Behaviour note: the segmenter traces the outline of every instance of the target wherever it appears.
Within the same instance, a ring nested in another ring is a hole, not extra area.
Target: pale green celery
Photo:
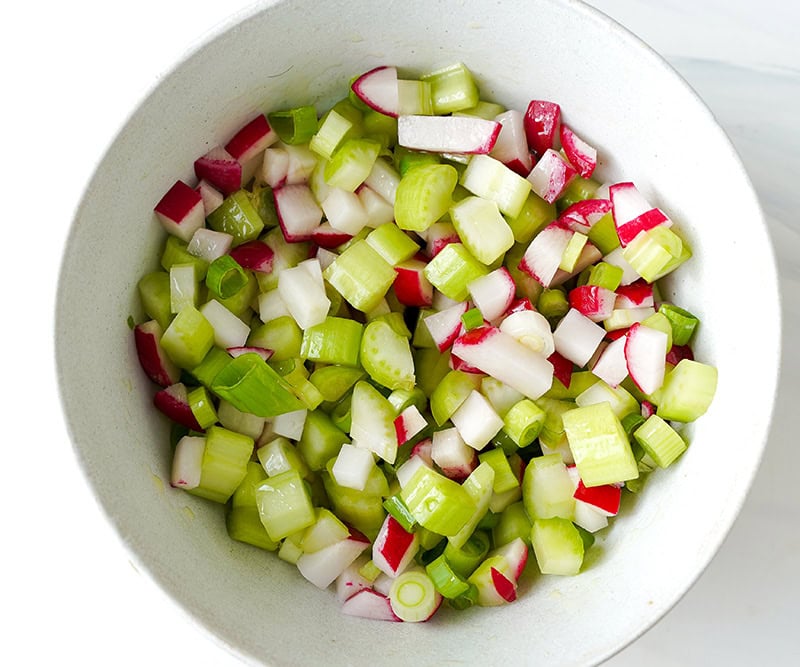
[[[659,308],[658,313],[666,317],[671,327],[673,344],[678,345],[686,345],[691,339],[695,330],[699,323],[699,319],[691,313],[674,305],[667,303],[663,303]]]
[[[309,149],[326,160],[329,160],[340,144],[353,128],[353,123],[332,108],[323,118],[316,133],[311,139],[309,143]]]
[[[575,404],[571,401],[541,397],[535,401],[536,405],[545,412],[545,417],[538,436],[541,443],[553,450],[559,449],[566,441],[566,434],[563,423],[563,415],[575,408]]]
[[[263,469],[267,476],[271,477],[290,470],[297,470],[303,478],[307,477],[310,471],[305,462],[293,444],[287,438],[279,436],[257,449],[256,454]]]
[[[716,367],[687,359],[683,359],[671,371],[666,374],[657,405],[657,415],[666,420],[673,420],[683,422],[690,422],[705,414],[710,406],[716,391],[718,373]]]
[[[195,388],[188,392],[187,399],[191,410],[194,416],[201,428],[205,429],[217,422],[217,414],[212,400],[206,388],[201,386]]]
[[[402,177],[410,170],[419,166],[441,164],[441,158],[436,154],[417,151],[400,147],[395,150],[395,157],[397,164],[397,168]]]
[[[352,425],[352,392],[344,397],[329,410],[329,415],[334,425],[343,432],[349,433]]]
[[[381,145],[375,141],[360,138],[345,141],[339,149],[332,156],[325,169],[325,179],[330,186],[353,192],[364,182],[371,172],[372,168],[380,153]]]
[[[482,118],[486,120],[494,120],[496,116],[507,110],[503,105],[483,100],[479,100],[475,106],[457,111],[452,114],[455,116],[465,116]]]
[[[195,278],[198,282],[202,281],[205,277],[208,266],[207,260],[195,256],[188,252],[187,247],[188,245],[175,236],[169,235],[165,243],[160,262],[162,268],[168,273],[173,265],[188,263],[194,265],[196,274]]]
[[[386,516],[386,511],[383,506],[383,498],[389,495],[389,487],[385,477],[379,466],[374,466],[371,470],[364,491],[358,491],[338,485],[330,472],[334,461],[332,459],[327,465],[327,473],[323,477],[324,486],[335,514],[342,520],[351,525],[364,534],[371,540],[375,539]]]
[[[657,415],[651,415],[633,434],[636,440],[659,467],[665,468],[672,464],[687,448],[687,444],[683,439],[670,425]]]
[[[172,314],[178,313],[183,307],[189,305],[197,308],[198,300],[198,286],[195,280],[195,269],[193,264],[188,263],[186,264],[174,264],[170,267],[169,274],[170,310]]]
[[[277,374],[258,354],[248,353],[232,359],[213,379],[210,388],[219,397],[229,402],[239,410],[263,417],[270,417],[304,408],[305,406],[293,393],[290,385]]]
[[[240,265],[229,255],[223,255],[209,264],[205,281],[207,288],[216,296],[225,299],[233,297],[248,284],[248,275]]]
[[[544,316],[549,319],[553,319],[562,317],[569,311],[570,305],[564,290],[557,288],[552,289],[543,289],[536,304],[537,310]]]
[[[586,284],[601,287],[612,291],[616,291],[620,285],[623,274],[623,269],[602,261],[591,267],[588,279]]]
[[[662,312],[657,312],[642,320],[641,324],[650,328],[663,332],[667,337],[667,343],[666,347],[667,353],[672,348],[673,342],[673,329],[669,319]]]
[[[303,530],[315,522],[316,514],[307,488],[299,473],[294,469],[263,480],[256,488],[255,492],[261,520],[270,538],[276,541],[298,531]]]
[[[653,307],[644,307],[640,308],[626,308],[614,309],[609,317],[604,320],[603,325],[607,331],[613,331],[621,329],[627,329],[635,323],[643,320],[655,313]]]
[[[535,306],[543,289],[542,285],[538,281],[528,274],[519,269],[519,265],[524,254],[528,247],[528,243],[517,243],[508,250],[503,261],[503,264],[512,277],[516,286],[516,296],[520,298],[526,298]]]
[[[598,248],[603,255],[607,255],[621,245],[617,233],[612,213],[609,212],[593,225],[588,234],[589,241]]]
[[[472,157],[460,178],[460,184],[470,192],[475,195],[495,202],[502,213],[512,218],[519,216],[528,202],[531,191],[531,183],[493,157],[479,154]]]
[[[444,353],[440,353],[436,347],[413,350],[415,366],[417,385],[426,395],[431,396],[443,378],[447,375],[450,370],[450,354],[449,350]]]
[[[294,566],[302,555],[302,551],[300,547],[300,541],[305,530],[300,530],[288,536],[282,541],[278,553],[278,557]]]
[[[432,531],[448,537],[457,534],[475,513],[477,509],[477,503],[461,485],[422,465],[413,475],[401,492],[401,497],[418,523]]]
[[[365,241],[389,264],[393,267],[412,258],[420,249],[419,245],[395,225],[390,223],[382,225],[370,232]]]
[[[620,419],[626,415],[637,410],[639,405],[635,397],[631,395],[628,391],[621,386],[612,387],[602,380],[598,380],[575,398],[575,404],[579,407],[584,407],[604,402],[608,403],[613,413]]]
[[[433,112],[438,115],[451,113],[473,108],[479,103],[480,99],[478,88],[471,73],[463,63],[455,63],[455,64],[424,74],[421,79],[431,84],[431,96],[433,107]]]
[[[620,422],[608,403],[605,402],[568,411],[563,416],[563,422],[571,450],[580,476],[586,486],[594,486],[622,482],[638,477],[638,467],[632,452],[628,438]]]
[[[383,504],[383,506],[390,515],[408,532],[413,532],[417,524],[413,516],[398,494],[387,497]]]
[[[441,598],[429,576],[424,571],[416,570],[406,570],[395,578],[391,586],[389,593],[390,604],[395,615],[405,622],[419,622],[427,620],[436,610],[441,602]]]
[[[399,414],[407,408],[413,405],[417,407],[420,412],[424,412],[427,408],[428,404],[428,398],[422,390],[417,385],[412,390],[401,389],[394,390],[387,398],[394,408],[396,413]]]
[[[141,303],[144,311],[148,318],[155,319],[163,330],[167,329],[172,318],[171,303],[170,274],[165,271],[156,271],[145,275],[139,281],[137,285]]]
[[[660,225],[637,235],[623,250],[623,257],[639,275],[649,282],[653,282],[675,268],[690,256],[681,239],[672,231],[664,225]]]
[[[475,511],[458,532],[448,538],[448,544],[455,548],[460,548],[466,545],[477,528],[487,514],[494,492],[495,472],[490,463],[481,462],[472,472],[463,483],[462,487],[473,500],[476,507]]]
[[[538,436],[544,424],[546,417],[545,411],[529,399],[522,399],[511,407],[503,418],[504,424],[503,430],[519,448],[524,448],[531,444]]]
[[[363,370],[341,365],[331,365],[322,367],[315,370],[308,379],[315,385],[322,395],[324,400],[331,402],[339,401],[347,392],[351,390],[355,383],[363,378],[365,374]]]
[[[426,566],[426,571],[436,589],[444,598],[453,599],[467,592],[469,585],[465,580],[455,573],[444,555],[443,553]]]
[[[351,123],[351,129],[346,138],[356,138],[363,133],[364,109],[357,106],[348,98],[343,98],[334,104],[331,109],[335,111]]]
[[[504,511],[509,506],[522,498],[522,488],[520,485],[502,493],[493,493],[489,506],[489,511],[492,515],[496,516]]]
[[[366,138],[371,139],[377,142],[381,145],[381,155],[388,155],[388,150],[396,145],[397,141],[397,119],[383,114],[371,109],[364,113],[363,120],[363,132]]]
[[[206,432],[206,443],[201,466],[201,474],[199,486],[187,491],[191,494],[225,504],[246,476],[248,462],[253,452],[253,438],[216,426],[211,426]]]
[[[218,302],[242,320],[247,320],[252,312],[251,307],[259,293],[258,282],[253,272],[249,271],[245,271],[247,281],[243,287],[232,296],[227,298],[217,297]]]
[[[268,114],[269,125],[276,131],[283,142],[292,145],[307,143],[317,131],[318,123],[315,107],[307,105],[274,112]]]
[[[622,417],[621,422],[623,428],[630,439],[633,439],[633,432],[645,422],[645,418],[641,415],[641,411],[637,410]],[[638,444],[633,440],[632,445],[635,458],[639,460],[643,451],[639,446],[638,456],[636,451]]]
[[[527,466],[523,477],[522,492],[523,503],[528,515],[531,519],[557,517],[572,520],[575,512],[574,485],[560,454],[549,454],[532,458]]]
[[[499,494],[504,493],[519,486],[519,480],[511,468],[504,452],[502,449],[491,449],[480,452],[478,458],[481,463],[488,463],[494,471],[493,492]]]
[[[214,346],[208,352],[203,359],[200,364],[194,367],[191,372],[194,377],[202,384],[209,388],[217,374],[225,368],[232,359],[231,355],[221,348]]]
[[[275,207],[273,191],[271,187],[265,184],[255,184],[249,195],[254,208],[264,224],[265,229],[275,228],[279,225],[279,221]]]
[[[568,575],[575,575],[579,573],[583,562],[584,554],[584,544],[580,533],[571,521],[561,518],[535,519],[531,531],[531,543],[539,569],[542,574]]]
[[[484,319],[481,311],[477,308],[472,308],[465,313],[461,317],[462,322],[466,330],[469,331],[483,325]]]
[[[248,345],[262,347],[273,351],[270,361],[277,362],[301,356],[301,348],[303,337],[303,332],[291,316],[286,315],[274,319],[254,329],[248,338]]]
[[[274,364],[273,367],[290,386],[295,394],[304,404],[307,409],[313,410],[320,406],[324,399],[322,395],[319,391],[308,379],[308,372],[301,358],[289,359]]]
[[[600,184],[591,178],[584,178],[577,176],[569,183],[558,200],[557,203],[560,210],[564,210],[571,205],[581,201],[593,198]]]
[[[528,245],[535,235],[549,223],[556,219],[557,215],[555,205],[547,202],[531,191],[529,192],[518,213],[513,216],[507,215],[506,219],[517,243]]]
[[[259,465],[253,462],[247,462],[245,476],[231,498],[231,502],[226,515],[226,526],[228,534],[231,538],[266,550],[273,551],[277,550],[278,544],[270,538],[261,522],[255,495],[255,489],[258,484],[265,479],[264,472]]]
[[[398,79],[398,93],[400,114],[409,115],[433,115],[434,111],[431,97],[432,87],[430,81],[410,80]]]
[[[483,560],[490,549],[490,540],[488,534],[481,530],[476,530],[461,546],[457,546],[449,540],[443,553],[454,572],[464,578],[469,577]]]
[[[330,416],[318,409],[308,412],[302,436],[297,444],[297,450],[310,469],[314,471],[323,470],[328,462],[339,454],[342,444],[351,442],[348,436],[335,425]]]
[[[240,190],[228,196],[217,209],[212,212],[207,218],[207,224],[213,230],[233,235],[233,245],[237,246],[248,241],[257,239],[264,227],[264,223],[252,203],[247,190]]]
[[[316,513],[316,521],[305,530],[300,542],[300,547],[304,553],[313,553],[347,538],[350,532],[347,526],[327,508],[317,508]]]
[[[402,389],[409,391],[415,387],[414,363],[408,339],[394,331],[392,327],[384,321],[377,320],[369,323],[364,329],[360,349],[360,361],[364,369],[374,381],[392,390]]]
[[[412,334],[406,325],[403,313],[396,310],[391,310],[387,313],[378,315],[372,318],[368,317],[369,322],[382,322],[388,325],[394,332],[396,334],[410,341]]]
[[[430,407],[433,418],[439,426],[445,423],[473,391],[480,388],[481,376],[456,370],[450,370],[437,385],[430,396]]]
[[[359,367],[359,356],[364,327],[359,323],[350,319],[334,317],[327,317],[322,323],[310,327],[303,332],[300,356],[311,361],[353,367]],[[327,400],[338,400],[335,398]]]
[[[486,265],[491,264],[501,258],[514,245],[514,236],[509,226],[501,214],[497,204],[493,201],[476,196],[470,196],[455,204],[450,210],[450,217],[465,248],[480,262]]]
[[[372,560],[368,560],[359,568],[358,573],[368,581],[371,583],[375,581],[382,573],[382,572]]]
[[[469,250],[461,243],[450,243],[433,258],[425,267],[424,274],[431,284],[449,298],[458,301],[466,300],[469,294],[467,286],[472,281],[489,273],[489,269],[471,254]]]
[[[346,249],[324,272],[324,277],[345,299],[353,307],[364,312],[372,311],[380,302],[394,281],[396,274],[392,266],[385,261],[365,240],[361,240]]]
[[[452,195],[458,181],[458,172],[452,165],[430,164],[416,167],[403,175],[397,188],[395,202],[395,217],[397,226],[402,229],[419,232],[424,231],[443,216],[450,208],[452,201]]]
[[[161,339],[161,346],[174,363],[187,370],[191,370],[202,362],[204,358],[214,344],[214,329],[201,312],[192,306],[186,306],[176,315],[164,333]]]
[[[530,547],[531,522],[525,509],[523,502],[517,502],[508,506],[500,515],[498,523],[492,530],[493,543],[496,547],[500,547],[520,538]]]
[[[480,393],[484,395],[492,406],[495,411],[501,418],[505,417],[511,408],[523,399],[523,395],[520,392],[506,384],[490,376],[486,376],[481,379],[480,389]]]
[[[570,239],[563,253],[559,266],[560,269],[570,273],[574,271],[578,260],[588,240],[587,236],[579,232],[575,232]]]

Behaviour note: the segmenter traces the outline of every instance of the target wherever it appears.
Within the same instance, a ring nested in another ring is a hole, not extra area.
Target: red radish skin
[[[625,356],[630,377],[642,392],[649,395],[656,391],[663,383],[665,371],[667,336],[663,332],[635,323],[630,329],[626,338],[625,349]]]
[[[614,306],[617,309],[622,309],[646,307],[654,307],[654,302],[653,287],[644,280],[638,280],[628,285],[620,286],[616,291],[616,300]]]
[[[272,248],[261,240],[253,240],[242,244],[232,249],[229,254],[242,268],[262,273],[271,273],[273,266],[274,252]]]
[[[462,329],[462,324],[461,316],[467,311],[469,306],[467,302],[462,302],[428,316],[423,320],[440,352],[443,352],[449,348],[458,337]]]
[[[611,211],[611,201],[607,199],[591,199],[589,200],[584,200],[574,203],[562,212],[557,221],[561,225],[574,231],[583,233],[587,233],[599,219]]]
[[[614,516],[618,513],[621,501],[621,487],[617,485],[603,485],[591,487],[587,487],[582,480],[579,480],[577,487],[573,495],[575,499],[582,501],[592,506],[607,516]]]
[[[533,305],[529,299],[525,297],[521,297],[523,298],[514,299],[504,314],[504,318],[511,314],[525,310],[534,311],[535,309]]]
[[[554,140],[560,121],[560,106],[552,102],[541,100],[534,100],[529,103],[524,119],[524,128],[529,148],[537,155],[543,155],[545,151],[552,148],[554,144]]]
[[[563,254],[574,232],[554,224],[550,224],[535,236],[526,250],[518,266],[520,270],[532,277],[545,287],[549,287],[557,271]]]
[[[374,564],[383,572],[391,577],[395,577],[404,571],[412,561],[420,546],[416,533],[406,531],[393,516],[388,514],[372,546],[372,559]]]
[[[196,230],[204,226],[205,220],[205,209],[202,195],[182,181],[178,180],[167,192],[157,204],[154,209],[157,217],[166,231],[188,243]]]
[[[546,359],[553,365],[554,373],[554,377],[560,381],[566,389],[570,387],[573,370],[573,363],[557,352],[555,352]]]
[[[516,600],[516,584],[510,580],[498,570],[495,567],[490,568],[492,582],[498,594],[507,602],[512,602]]]
[[[693,351],[689,345],[685,345],[681,346],[673,345],[666,357],[666,362],[675,367],[682,359],[694,360]]]
[[[594,322],[599,322],[608,318],[614,310],[617,296],[614,292],[605,288],[594,285],[584,285],[573,288],[569,294],[569,302],[571,307],[574,308]]]
[[[278,140],[278,135],[270,126],[266,117],[261,114],[242,127],[225,146],[225,150],[233,157],[243,164],[247,162]]]
[[[527,176],[532,167],[532,160],[527,143],[524,125],[524,115],[516,110],[508,110],[495,117],[495,121],[499,122],[502,127],[496,143],[491,153],[492,156],[523,177]]]
[[[341,610],[343,614],[373,620],[378,620],[394,622],[402,622],[400,618],[394,614],[388,597],[371,589],[366,588],[358,592],[346,600],[342,605]]]
[[[560,138],[563,150],[571,164],[577,169],[582,178],[590,178],[597,164],[597,153],[596,149],[588,144],[575,134],[567,125],[562,123],[560,129]]]
[[[552,203],[559,198],[571,181],[577,176],[577,172],[573,166],[567,162],[554,150],[548,149],[542,156],[527,176],[527,180],[531,183],[531,187],[534,192],[548,203]]]
[[[643,401],[641,405],[641,414],[643,418],[647,419],[651,416],[656,413],[656,408],[653,404],[648,401]]]
[[[273,191],[276,211],[283,234],[287,242],[292,243],[311,240],[314,232],[321,224],[323,213],[316,201],[309,187],[304,184],[285,185]]]
[[[401,445],[409,441],[427,427],[427,422],[415,405],[411,405],[402,412],[395,418],[394,423],[398,444]]]
[[[486,275],[476,279],[468,285],[468,289],[474,303],[486,320],[493,321],[501,317],[511,304],[515,296],[516,286],[510,272],[504,267],[500,267]]]
[[[242,164],[223,148],[218,146],[194,161],[194,170],[198,179],[207,181],[224,195],[227,196],[240,189],[242,185]]]
[[[433,259],[442,250],[451,243],[461,243],[460,239],[454,227],[451,223],[443,222],[433,223],[426,233],[426,254],[429,259]]]
[[[163,387],[167,387],[178,382],[180,375],[180,370],[169,358],[160,345],[160,340],[163,333],[159,324],[154,320],[137,325],[134,329],[134,339],[138,357],[145,374],[154,382]]]
[[[395,266],[396,278],[393,284],[394,293],[400,303],[407,306],[428,307],[433,303],[433,287],[424,274],[426,262],[416,259],[412,259]]]
[[[334,249],[352,239],[352,235],[343,232],[334,228],[328,222],[323,222],[311,232],[311,240],[318,246],[327,249]]]
[[[609,341],[614,341],[627,335],[629,330],[629,326],[628,328],[617,329],[610,331],[606,332],[605,339]]]
[[[421,458],[425,462],[428,467],[433,467],[432,450],[432,440],[429,438],[425,438],[413,446],[410,454],[410,458],[416,456]]]
[[[204,430],[197,421],[189,405],[187,389],[183,383],[178,382],[155,393],[153,400],[155,407],[173,421],[186,427],[191,430],[203,432]]]
[[[467,362],[451,352],[450,361],[450,368],[466,373],[477,375],[485,375],[480,369],[467,363]]]
[[[227,348],[226,350],[231,356],[235,358],[244,354],[252,353],[257,354],[267,362],[275,352],[273,350],[256,346],[237,346]]]
[[[444,153],[477,154],[488,154],[496,143],[502,126],[498,122],[475,117],[457,116],[440,116],[402,115],[398,118],[398,145],[416,150]]]
[[[528,561],[529,551],[528,547],[524,541],[518,537],[510,542],[495,549],[490,555],[502,555],[511,567],[511,575],[515,581],[518,581],[524,570]]]
[[[612,203],[614,221],[621,246],[625,247],[640,233],[662,224],[670,226],[672,224],[669,218],[659,209],[652,207],[631,182],[625,182],[609,186],[609,197]]]
[[[200,180],[196,189],[200,194],[203,202],[205,217],[207,217],[221,205],[224,200],[224,195],[211,185],[211,184],[204,180]]]
[[[361,101],[374,110],[385,115],[396,118],[399,111],[399,96],[397,71],[395,67],[387,66],[379,66],[363,74],[355,80],[351,86],[352,90]]]

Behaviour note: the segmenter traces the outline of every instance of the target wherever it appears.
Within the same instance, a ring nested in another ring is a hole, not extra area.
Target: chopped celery
[[[307,487],[296,470],[291,470],[262,481],[256,488],[255,493],[261,520],[270,538],[276,541],[306,528],[314,523],[316,516]]]
[[[323,273],[324,278],[339,292],[350,305],[363,312],[368,312],[374,309],[383,298],[396,277],[394,269],[363,239],[345,249]]]
[[[644,424],[635,430],[633,434],[636,440],[659,467],[665,468],[672,464],[687,448],[686,443],[676,431],[657,415],[651,415]]]
[[[418,232],[423,232],[446,213],[451,205],[453,192],[458,181],[458,173],[453,166],[439,164],[427,164],[406,172],[397,188],[395,203],[395,218],[397,226],[401,229]]]
[[[467,285],[474,280],[489,273],[489,269],[471,254],[467,248],[460,243],[450,243],[427,264],[424,270],[424,274],[431,284],[449,298],[458,301],[464,300],[469,296]]]
[[[427,467],[422,465],[413,475],[401,492],[401,497],[418,523],[432,531],[447,536],[456,535],[475,513],[477,508],[476,502],[462,486]]]
[[[207,219],[209,227],[216,231],[230,234],[234,239],[234,246],[256,239],[264,228],[264,223],[254,206],[246,190],[238,190],[226,198],[219,207],[209,214]]]
[[[300,351],[301,356],[312,361],[354,367],[359,367],[359,357],[363,331],[363,326],[355,321],[337,317],[327,317],[324,322],[308,328],[303,333]]]
[[[300,106],[289,110],[273,112],[267,115],[269,122],[284,142],[291,145],[302,144],[310,140],[317,131],[318,122],[316,111],[313,106]]]
[[[360,355],[361,363],[364,369],[374,381],[392,390],[402,389],[411,391],[415,386],[414,363],[408,339],[394,331],[390,325],[384,321],[375,320],[365,327],[361,340]]]

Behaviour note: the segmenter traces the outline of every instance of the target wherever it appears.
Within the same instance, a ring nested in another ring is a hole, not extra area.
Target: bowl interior
[[[64,258],[57,309],[57,355],[64,407],[79,457],[104,509],[140,564],[196,619],[243,656],[272,664],[360,664],[374,661],[373,645],[383,664],[477,663],[586,664],[610,656],[650,626],[679,599],[713,556],[740,507],[760,457],[771,412],[779,350],[779,310],[774,262],[758,204],[742,167],[726,137],[689,87],[649,49],[603,15],[573,1],[506,2],[414,0],[390,3],[296,0],[256,7],[232,21],[179,64],[137,108],[104,157],[77,212]],[[652,476],[644,491],[598,540],[598,549],[578,578],[534,577],[516,603],[501,608],[442,615],[429,624],[379,624],[341,616],[333,594],[308,585],[293,568],[270,554],[228,540],[221,508],[169,488],[168,426],[151,407],[152,388],[139,369],[127,320],[140,315],[135,288],[139,276],[156,266],[163,233],[151,214],[153,205],[177,177],[191,182],[193,159],[222,141],[255,113],[313,101],[321,112],[342,95],[351,76],[380,64],[396,64],[409,75],[460,59],[477,75],[483,98],[524,110],[532,97],[560,102],[565,120],[600,151],[600,180],[634,180],[645,195],[672,215],[695,255],[669,284],[669,296],[703,318],[695,354],[719,368],[719,390],[710,412],[689,429],[692,447],[675,466]],[[751,334],[741,334],[745,305],[758,303],[760,354],[749,354]]]

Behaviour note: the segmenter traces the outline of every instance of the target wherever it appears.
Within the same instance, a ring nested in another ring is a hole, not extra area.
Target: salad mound
[[[668,214],[652,204],[632,180],[604,183],[597,178],[598,154],[553,100],[534,100],[522,111],[482,99],[470,71],[460,63],[414,78],[402,79],[396,67],[380,66],[353,79],[345,96],[320,117],[311,105],[256,115],[231,138],[194,161],[197,183],[174,182],[154,208],[166,234],[159,270],[144,275],[137,284],[145,319],[134,327],[135,346],[144,372],[158,386],[153,402],[173,423],[171,486],[225,507],[229,537],[275,553],[320,589],[334,585],[344,614],[388,621],[426,621],[446,602],[454,610],[514,603],[520,578],[534,569],[545,575],[578,575],[586,552],[620,509],[623,493],[639,493],[652,470],[672,466],[689,447],[682,427],[707,412],[716,390],[716,368],[694,360],[692,346],[699,318],[664,298],[658,282],[692,256]]]

